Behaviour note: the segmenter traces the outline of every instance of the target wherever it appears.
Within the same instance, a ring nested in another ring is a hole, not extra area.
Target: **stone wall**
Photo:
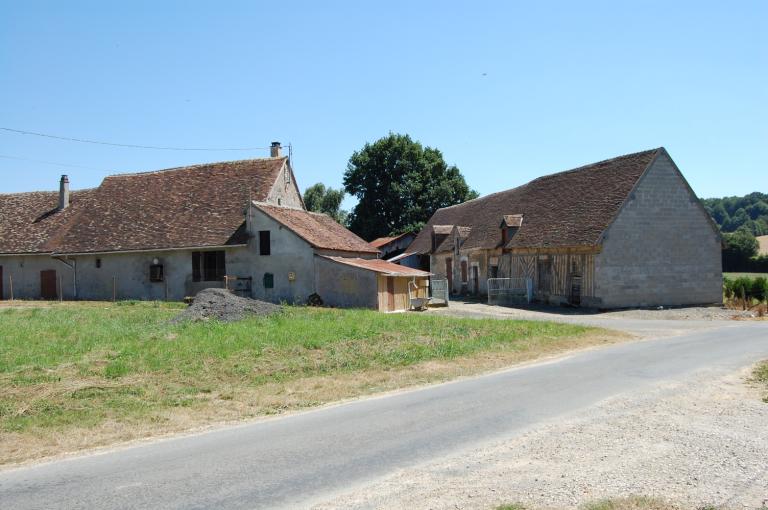
[[[595,294],[600,300],[600,306],[607,308],[641,306],[721,303],[722,297],[721,245],[719,236],[695,195],[691,192],[667,155],[663,152],[645,174],[612,225],[606,231],[601,253],[595,258]]]
[[[378,309],[378,301],[377,275],[375,272],[338,263],[319,256],[315,258],[315,275],[316,287],[325,305],[329,306],[349,308],[349,307]]]

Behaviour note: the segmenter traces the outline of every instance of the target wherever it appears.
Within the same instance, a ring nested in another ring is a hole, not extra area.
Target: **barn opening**
[[[220,251],[192,252],[193,277],[193,281],[197,282],[202,281],[218,281],[223,279],[226,274],[225,257],[225,251]]]

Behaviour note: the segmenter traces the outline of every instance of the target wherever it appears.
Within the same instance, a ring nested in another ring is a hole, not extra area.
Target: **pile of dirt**
[[[260,316],[267,316],[281,311],[281,306],[262,301],[238,296],[225,289],[212,288],[203,290],[198,293],[189,307],[171,321],[175,323],[187,321],[198,321],[217,320],[223,322],[237,321],[251,315]]]

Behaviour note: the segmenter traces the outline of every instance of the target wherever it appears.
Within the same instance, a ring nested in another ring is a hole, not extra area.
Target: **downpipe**
[[[63,264],[71,269],[73,274],[73,299],[77,299],[78,294],[77,289],[77,268],[76,259],[72,259],[71,263],[67,262],[66,258],[64,258],[57,256],[52,257],[57,260]]]

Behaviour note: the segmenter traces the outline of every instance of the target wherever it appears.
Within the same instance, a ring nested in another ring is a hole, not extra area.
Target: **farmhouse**
[[[429,255],[431,272],[447,281],[454,294],[487,295],[489,279],[507,278],[521,286],[530,285],[534,299],[543,302],[612,308],[621,307],[720,303],[722,299],[721,244],[718,230],[666,150],[661,148],[619,157],[536,179],[522,186],[438,210],[407,251]]]
[[[270,158],[207,164],[150,172],[109,176],[97,188],[70,192],[68,177],[61,178],[59,192],[38,192],[0,195],[0,298],[53,299],[182,299],[208,287],[227,287],[243,295],[274,301],[303,302],[313,293],[323,294],[331,289],[316,285],[333,285],[332,279],[317,277],[327,258],[375,259],[379,251],[325,215],[305,211],[289,160],[280,154],[280,145],[274,142]],[[376,284],[362,289],[343,303],[349,306],[369,305],[377,309],[379,288]]]

